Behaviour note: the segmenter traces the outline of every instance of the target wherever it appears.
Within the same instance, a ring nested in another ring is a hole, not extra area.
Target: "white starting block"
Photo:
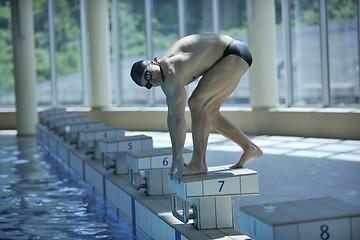
[[[69,143],[70,144],[76,143],[78,142],[79,134],[80,131],[89,129],[94,128],[104,127],[105,125],[104,121],[100,120],[84,120],[86,121],[81,121],[73,123],[70,123],[65,126],[65,141]]]
[[[360,207],[354,206],[330,197],[323,197],[314,199],[302,200],[262,205],[248,206],[240,208],[240,230],[246,233],[253,238],[257,240],[284,240],[293,239],[291,240],[328,239],[355,240],[360,239]]]
[[[55,127],[55,121],[60,118],[67,117],[74,117],[78,115],[74,112],[56,112],[51,114],[46,117],[46,124],[50,130],[53,130]]]
[[[67,116],[55,119],[54,128],[55,133],[56,133],[59,135],[64,135],[65,130],[65,126],[71,123],[83,121],[89,120],[87,115],[77,115],[75,116]]]
[[[134,136],[126,136],[122,137],[112,138],[103,139],[99,140],[99,149],[102,159],[104,166],[107,170],[115,167],[115,174],[128,174],[128,168],[126,164],[126,152],[136,150],[144,150],[153,148],[153,142],[151,137],[144,135],[136,135]]]
[[[189,176],[183,176],[180,181],[168,179],[168,186],[170,191],[173,192],[172,197],[172,212],[174,217],[186,224],[190,219],[194,219],[193,223],[196,228],[201,229],[230,228],[234,228],[233,211],[233,205],[232,196],[251,195],[258,194],[259,190],[258,185],[258,176],[256,171],[245,168],[233,169],[229,169],[229,166],[222,166],[218,167],[209,167],[207,173]],[[177,196],[183,199],[182,206],[182,215],[177,209]],[[189,211],[192,207],[192,213]]]
[[[135,189],[138,190],[141,188],[145,188],[145,193],[148,195],[158,195],[169,194],[170,192],[168,188],[168,181],[167,183],[168,174],[172,164],[172,148],[171,147],[167,148],[161,148],[137,151],[131,151],[127,153],[126,160],[127,165],[129,169],[129,178]],[[192,151],[188,149],[184,149],[183,152],[184,162],[186,163],[190,162],[192,155]],[[145,173],[145,177],[141,177],[141,173]]]
[[[107,138],[121,137],[125,135],[125,129],[119,126],[104,126],[106,127],[94,128],[85,130],[81,130],[79,134],[79,146],[83,151],[85,155],[89,153],[94,153],[93,158],[98,159],[100,159],[101,156],[99,150],[98,144],[98,140],[102,139]]]
[[[45,126],[39,123],[37,124],[36,125],[37,141],[39,144],[43,146],[47,146],[47,136],[45,132],[45,128],[46,128]]]
[[[64,112],[66,111],[65,108],[53,108],[51,109],[45,110],[40,112],[39,114],[40,118],[40,123],[42,124],[46,124],[46,120],[47,116],[48,116],[55,113]]]

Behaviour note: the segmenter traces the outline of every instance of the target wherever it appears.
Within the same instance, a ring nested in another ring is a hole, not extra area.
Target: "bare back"
[[[175,43],[157,63],[161,71],[161,76],[156,79],[161,79],[161,87],[166,97],[168,108],[168,117],[167,121],[172,144],[173,156],[173,160],[170,172],[170,177],[181,179],[182,175],[189,175],[207,173],[207,168],[205,156],[208,139],[211,128],[215,129],[227,138],[232,140],[242,148],[244,152],[238,163],[232,166],[232,168],[238,168],[257,158],[261,157],[262,153],[261,149],[251,142],[232,121],[219,112],[220,107],[235,89],[244,73],[249,69],[250,64],[241,55],[225,52],[228,46],[232,50],[230,43],[233,39],[228,36],[212,34],[205,34],[201,35],[192,35],[184,38]],[[187,101],[191,112],[193,145],[193,155],[191,161],[188,165],[184,166],[183,152],[186,134],[185,109],[187,100],[185,86],[201,76],[203,76]]]
[[[184,38],[175,43],[165,54],[161,59],[161,62],[165,65],[164,68],[168,70],[165,74],[165,82],[173,80],[173,77],[167,75],[182,75],[179,80],[183,80],[183,87],[206,73],[215,63],[221,59],[225,50],[231,41],[231,37],[223,35],[209,34],[203,34],[201,35],[191,35]]]

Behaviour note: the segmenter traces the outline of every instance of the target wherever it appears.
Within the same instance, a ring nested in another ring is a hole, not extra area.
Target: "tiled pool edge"
[[[143,192],[134,190],[128,180],[128,175],[115,175],[112,170],[106,170],[99,160],[93,160],[89,156],[85,156],[82,151],[76,149],[73,145],[69,145],[60,138],[45,128],[40,129],[46,134],[44,143],[38,138],[38,142],[50,151],[69,167],[76,175],[79,178],[92,187],[98,196],[102,197],[106,202],[110,206],[117,212],[121,212],[136,229],[146,234],[146,236],[152,239],[172,239],[176,240],[185,239],[212,239],[222,237],[229,239],[248,239],[248,237],[239,233],[233,229],[196,230],[191,224],[184,224],[171,215],[171,200],[170,195],[156,196],[146,196]]]

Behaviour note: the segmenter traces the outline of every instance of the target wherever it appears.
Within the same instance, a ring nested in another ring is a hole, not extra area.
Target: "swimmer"
[[[181,176],[207,173],[207,166],[205,157],[209,134],[212,128],[238,145],[243,149],[243,153],[238,162],[229,168],[241,168],[252,161],[262,156],[262,150],[252,142],[232,120],[219,111],[220,107],[235,89],[242,77],[252,64],[252,56],[248,47],[244,42],[228,36],[215,34],[202,34],[200,35],[190,35],[179,40],[169,49],[161,59],[155,58],[151,63],[144,60],[134,63],[131,70],[131,76],[136,84],[149,89],[160,86],[165,95],[168,108],[167,122],[171,140],[173,155],[173,160],[170,172],[171,179],[181,179]],[[184,166],[183,152],[186,133],[185,115],[186,97],[185,86],[199,78],[202,77],[188,100],[188,104],[191,112],[193,147],[193,155],[189,164]]]

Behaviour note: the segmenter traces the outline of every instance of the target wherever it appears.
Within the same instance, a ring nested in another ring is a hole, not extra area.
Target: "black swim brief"
[[[240,40],[233,38],[232,38],[231,42],[225,50],[222,58],[223,58],[228,55],[233,54],[238,56],[245,60],[248,63],[249,67],[251,66],[252,62],[252,55],[248,46],[247,45],[247,44]]]

